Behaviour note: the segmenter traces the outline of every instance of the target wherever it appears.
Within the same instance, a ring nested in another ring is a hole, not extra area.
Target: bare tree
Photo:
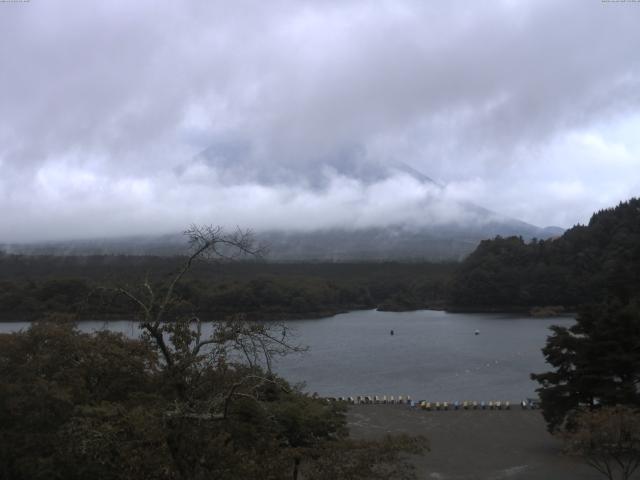
[[[158,285],[147,278],[137,286],[119,286],[118,292],[128,298],[136,308],[143,337],[153,345],[159,352],[163,369],[175,379],[175,386],[180,398],[186,399],[188,389],[184,379],[197,377],[204,366],[223,365],[228,361],[240,363],[248,367],[247,374],[238,379],[224,392],[218,392],[209,399],[225,415],[231,398],[239,396],[250,396],[266,382],[273,382],[274,377],[270,375],[274,357],[305,350],[300,346],[294,343],[289,330],[284,323],[249,322],[241,315],[209,322],[210,334],[203,335],[203,323],[199,316],[191,312],[186,315],[174,315],[175,307],[181,303],[176,289],[197,261],[219,262],[232,261],[242,257],[259,257],[264,253],[264,249],[256,245],[252,232],[238,229],[231,233],[218,226],[198,226],[192,225],[185,233],[189,241],[190,251],[184,262],[168,280]]]
[[[636,409],[624,406],[610,406],[577,414],[575,421],[575,428],[563,434],[569,451],[580,455],[584,458],[585,462],[610,480],[614,480],[618,471],[621,480],[628,480],[640,466],[640,412]]]

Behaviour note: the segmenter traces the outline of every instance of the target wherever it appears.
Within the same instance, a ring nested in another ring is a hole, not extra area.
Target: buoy
[[[475,331],[475,335],[479,335],[480,333],[480,331],[476,329]]]

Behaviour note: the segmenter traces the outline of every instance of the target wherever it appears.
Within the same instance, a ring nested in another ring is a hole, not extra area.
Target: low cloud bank
[[[456,202],[470,202],[534,224],[567,226],[588,220],[589,213],[640,193],[640,71],[638,9],[632,2],[564,1],[426,2],[422,0],[396,0],[374,4],[361,0],[330,1],[244,0],[233,2],[115,0],[98,4],[81,0],[61,0],[54,2],[16,2],[0,6],[0,63],[4,75],[0,96],[0,241],[38,240],[178,231],[190,222],[210,222],[264,228],[312,229],[412,223],[473,222],[477,216]],[[442,190],[408,172],[389,170],[400,161],[446,185]]]

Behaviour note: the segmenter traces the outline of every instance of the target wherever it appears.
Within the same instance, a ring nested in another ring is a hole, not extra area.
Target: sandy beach
[[[349,408],[348,418],[352,435],[357,438],[375,438],[387,434],[405,433],[415,435],[425,435],[430,441],[431,451],[425,455],[413,459],[420,479],[462,480],[498,480],[502,479],[529,480],[596,480],[602,477],[596,471],[585,465],[577,458],[564,455],[562,451],[562,443],[547,432],[540,411],[515,409],[496,411],[490,410],[424,411],[401,405],[354,405]]]

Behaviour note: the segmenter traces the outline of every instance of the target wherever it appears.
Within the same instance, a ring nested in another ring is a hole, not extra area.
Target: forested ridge
[[[455,265],[448,263],[276,263],[248,261],[219,264],[200,263],[195,265],[188,279],[179,286],[177,293],[184,303],[184,310],[197,311],[204,317],[223,317],[230,314],[243,313],[257,319],[322,316],[359,308],[380,308],[396,310],[416,309],[443,305],[446,297],[446,286]],[[183,257],[127,256],[96,256],[76,257],[0,255],[0,319],[7,320],[43,318],[47,314],[63,313],[85,318],[108,316],[122,317],[130,314],[131,305],[114,287],[135,283],[147,277],[153,282],[161,282],[181,264]]]
[[[595,213],[587,225],[577,225],[555,239],[526,241],[520,237],[503,237],[482,241],[476,250],[460,264],[448,263],[365,262],[359,263],[271,263],[255,261],[220,264],[198,264],[178,292],[190,310],[195,307],[203,316],[221,316],[240,312],[262,318],[282,318],[325,315],[358,308],[376,308],[398,310],[440,307],[502,310],[556,305],[571,309],[613,296],[626,302],[640,288],[640,199],[634,198],[615,207]],[[67,257],[0,254],[0,320],[41,318],[44,313],[71,313],[84,318],[103,315],[128,315],[129,304],[114,294],[113,286],[137,281],[150,275],[151,281],[161,281],[181,263],[182,257],[108,255]]]
[[[587,225],[578,225],[568,230],[561,236],[554,239],[526,242],[520,237],[497,238],[483,241],[473,253],[461,263],[454,276],[450,292],[450,304],[459,307],[476,307],[502,309],[514,307],[527,307],[559,305],[569,308],[601,301],[610,295],[626,302],[640,290],[640,199],[633,198],[612,208],[602,210],[594,214]]]

